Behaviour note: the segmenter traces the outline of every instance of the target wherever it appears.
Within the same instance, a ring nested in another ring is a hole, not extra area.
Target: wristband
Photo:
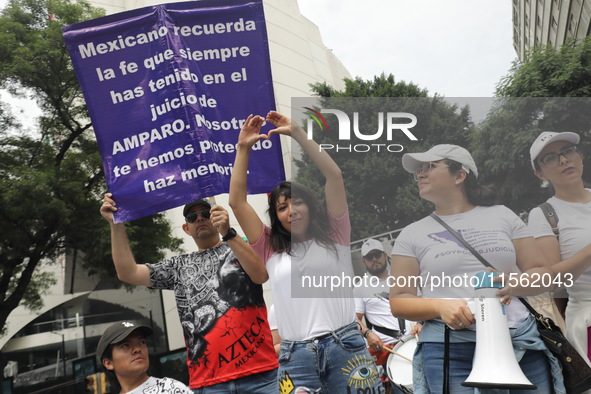
[[[368,339],[367,338],[368,334],[372,332],[372,331],[373,330],[369,329],[363,334],[364,338]]]
[[[229,228],[228,233],[224,236],[222,237],[222,241],[225,242],[226,242],[231,239],[237,236],[237,232],[232,228]]]

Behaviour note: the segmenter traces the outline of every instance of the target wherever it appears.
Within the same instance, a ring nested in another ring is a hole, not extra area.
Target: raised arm
[[[244,240],[240,236],[236,236],[226,241],[245,272],[254,283],[261,284],[268,280],[268,274],[264,262]],[[214,226],[222,236],[226,236],[230,229],[228,212],[222,207],[218,205],[211,208],[211,221]]]
[[[250,115],[247,119],[240,132],[239,136],[234,164],[230,182],[229,195],[229,204],[241,227],[250,243],[253,244],[257,242],[262,234],[262,222],[253,208],[247,201],[247,172],[250,153],[253,146],[260,139],[268,138],[268,136],[260,133],[261,127],[264,121],[261,116],[254,116]]]
[[[113,260],[117,274],[119,280],[132,284],[146,286],[150,287],[151,285],[149,270],[147,266],[143,264],[137,264],[133,256],[129,243],[124,223],[114,223],[113,214],[117,209],[111,193],[107,193],[104,197],[103,203],[100,210],[101,215],[109,222],[111,231],[111,243]]]
[[[277,127],[270,131],[268,135],[277,134],[281,134],[291,136],[301,147],[304,152],[308,155],[324,176],[326,180],[324,192],[328,211],[334,216],[339,218],[345,213],[347,206],[345,189],[342,172],[338,166],[326,151],[320,149],[320,146],[313,140],[309,140],[305,131],[297,124],[292,124],[291,119],[275,111],[270,111],[266,119]]]

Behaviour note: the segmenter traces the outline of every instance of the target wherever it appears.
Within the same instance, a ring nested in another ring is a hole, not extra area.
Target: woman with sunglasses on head
[[[541,208],[537,207],[531,210],[528,221],[529,227],[537,241],[537,245],[552,262],[567,259],[589,244],[591,231],[591,189],[585,188],[583,180],[583,159],[577,148],[580,138],[578,134],[570,132],[542,132],[530,147],[530,158],[535,175],[540,179],[549,183],[554,188],[554,195],[546,201],[554,208],[558,221],[558,238],[554,233]],[[568,304],[566,310],[566,337],[591,366],[591,269],[580,266],[563,272],[562,276],[568,296]]]
[[[271,110],[265,119],[259,116],[249,116],[240,132],[230,185],[230,206],[253,248],[265,261],[270,280],[279,332],[281,339],[278,379],[279,387],[291,387],[307,392],[335,393],[356,392],[358,387],[371,392],[379,392],[380,382],[376,367],[355,321],[355,308],[352,289],[341,287],[334,289],[301,289],[299,280],[308,275],[353,275],[350,250],[350,225],[343,178],[340,169],[325,151],[321,151],[317,143],[308,139],[304,130],[282,114]],[[310,157],[326,179],[324,190],[326,205],[320,204],[310,190],[294,182],[282,182],[270,193],[268,210],[271,226],[264,224],[247,200],[247,169],[251,150],[256,142],[275,134],[281,134],[292,137]],[[267,134],[261,134],[260,130],[265,120],[277,126]]]
[[[472,370],[476,336],[475,319],[466,302],[474,296],[473,282],[465,279],[486,270],[485,266],[433,217],[429,216],[407,226],[397,238],[392,253],[392,276],[406,279],[406,287],[391,287],[390,303],[394,316],[417,321],[425,320],[413,361],[414,393],[441,393],[448,389],[452,393],[475,393],[478,388],[461,386]],[[535,246],[535,242],[522,220],[505,206],[496,205],[497,196],[494,190],[478,183],[478,169],[470,153],[458,145],[437,145],[426,152],[405,154],[402,159],[402,166],[416,177],[420,197],[434,204],[436,215],[458,233],[501,273],[507,275],[550,275],[543,255]],[[506,307],[508,324],[516,356],[525,375],[542,393],[564,392],[560,366],[557,361],[546,349],[539,336],[534,320],[520,301],[511,299],[512,295],[526,296],[543,292],[544,288],[506,287],[497,292]],[[417,283],[421,284],[421,297],[417,296]],[[444,387],[444,375],[449,377],[448,387]],[[450,363],[444,372],[445,360]]]

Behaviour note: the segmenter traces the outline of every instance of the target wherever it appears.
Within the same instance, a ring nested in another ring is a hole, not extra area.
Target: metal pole
[[[66,370],[65,347],[65,334],[61,333],[62,339],[62,357],[63,373],[64,378],[66,375]]]

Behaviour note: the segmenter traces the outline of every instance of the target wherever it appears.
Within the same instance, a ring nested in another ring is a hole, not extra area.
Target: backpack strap
[[[547,220],[551,227],[553,232],[558,240],[559,237],[558,218],[555,210],[551,204],[547,202],[545,202],[537,206],[542,210]]]

